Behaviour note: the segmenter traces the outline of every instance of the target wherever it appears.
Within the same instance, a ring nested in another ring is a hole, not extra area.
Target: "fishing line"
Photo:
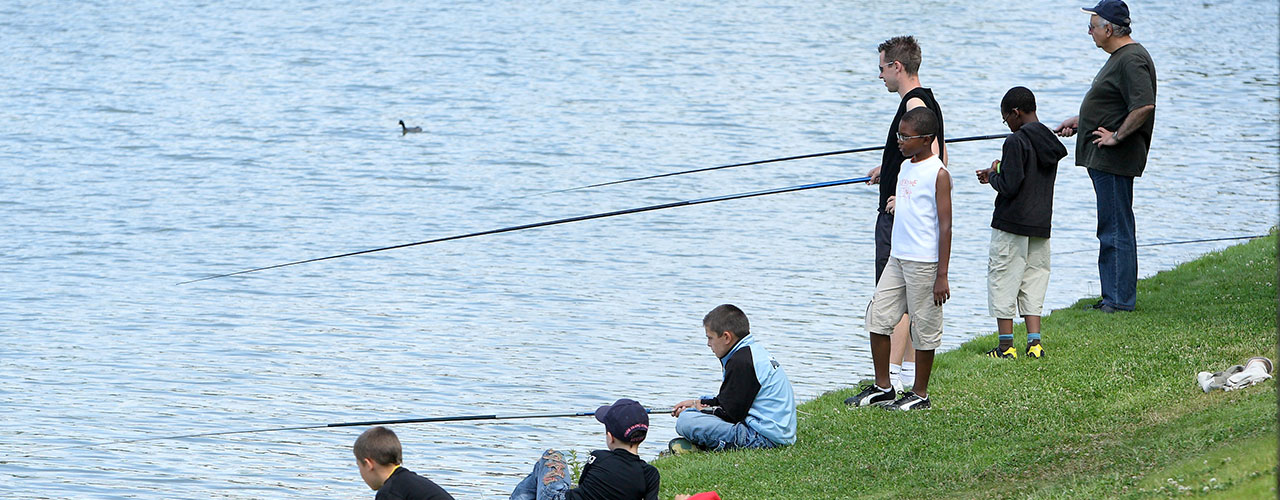
[[[1233,183],[1251,182],[1260,180],[1273,179],[1280,175],[1280,173],[1273,173],[1265,176],[1234,179],[1223,180],[1212,182],[1202,183],[1201,186],[1210,186]]]
[[[619,184],[695,173],[746,166],[838,155],[871,151],[884,150],[885,146],[868,147],[793,156],[718,166],[701,168],[606,182],[569,188],[535,193],[513,197],[507,199],[516,199],[554,194]],[[1010,133],[966,137],[944,140],[945,143],[956,143],[1003,138],[1010,136]]]
[[[1139,248],[1159,246],[1175,245],[1195,243],[1223,241],[1251,239],[1263,238],[1270,235],[1253,235],[1249,236],[1244,236],[1188,240],[1165,242],[1141,244],[1135,246]],[[1062,255],[1097,251],[1097,248],[1062,252],[1054,252],[1053,255]]]
[[[855,178],[822,182],[750,192],[696,199],[573,217],[540,222],[451,236],[335,255],[267,266],[180,282],[179,285],[302,264],[416,246],[547,226],[651,211],[709,203],[791,192],[838,186],[869,181],[870,177]]]
[[[487,420],[502,420],[548,418],[594,416],[595,410],[582,412],[503,415],[478,415],[435,417],[346,422],[300,426],[213,432],[122,440],[57,448],[50,451],[108,446],[152,441],[189,439],[194,438],[283,431],[346,427],[425,423],[455,422]],[[646,409],[647,414],[673,414],[674,408],[661,408],[659,409]]]

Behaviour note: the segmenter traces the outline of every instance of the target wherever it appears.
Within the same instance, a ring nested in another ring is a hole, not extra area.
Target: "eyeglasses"
[[[1106,25],[1105,21],[1103,24],[1095,25],[1090,21],[1088,24],[1088,28],[1089,32],[1091,32],[1095,29],[1100,29],[1106,26]]]
[[[897,140],[900,142],[904,142],[911,139],[922,138],[927,137],[931,137],[935,134],[927,134],[911,136],[905,136],[900,133],[896,133]]]
[[[879,70],[882,72],[887,70],[897,61],[890,61],[883,65],[878,65]]]

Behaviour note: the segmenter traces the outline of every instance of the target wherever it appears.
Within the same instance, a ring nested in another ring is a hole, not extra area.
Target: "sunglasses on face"
[[[928,134],[909,136],[905,136],[900,133],[896,133],[897,140],[900,142],[904,142],[908,140],[919,138],[930,137],[934,134]]]

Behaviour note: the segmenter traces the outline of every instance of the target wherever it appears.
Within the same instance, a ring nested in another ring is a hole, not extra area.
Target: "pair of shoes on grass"
[[[1087,311],[1096,311],[1109,314],[1119,312],[1132,312],[1130,311],[1116,308],[1106,304],[1101,300],[1098,301],[1083,308]]]
[[[892,389],[882,389],[873,384],[869,384],[858,394],[845,400],[845,404],[854,407],[879,406],[889,410],[902,411],[925,409],[930,408],[930,400],[926,397],[921,397],[911,392],[906,392],[902,397],[895,400],[896,392]]]
[[[998,347],[988,351],[985,355],[992,358],[1013,359],[1017,359],[1018,355],[1016,348],[1012,346],[1002,350]],[[1025,353],[1028,358],[1041,359],[1044,355],[1045,351],[1042,344],[1035,344],[1027,347]]]

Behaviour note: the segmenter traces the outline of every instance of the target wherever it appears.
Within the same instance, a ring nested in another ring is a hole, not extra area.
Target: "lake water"
[[[857,185],[604,219],[385,252],[178,286],[181,281],[254,267],[550,219],[723,194],[861,176],[879,160],[879,152],[797,161],[544,196],[514,197],[602,181],[715,165],[881,144],[897,102],[876,77],[876,45],[894,34],[916,34],[925,49],[921,77],[943,104],[950,137],[1004,133],[996,105],[1007,88],[1024,84],[1037,93],[1041,118],[1054,124],[1073,113],[1106,54],[1094,47],[1076,5],[1034,0],[1000,7],[973,0],[872,4],[853,2],[495,2],[328,4],[320,2],[8,2],[0,7],[0,175],[0,498],[371,498],[354,467],[350,446],[363,427],[291,431],[62,449],[95,443],[182,434],[414,417],[583,411],[625,396],[659,408],[718,388],[718,364],[703,343],[700,317],[720,302],[742,306],[805,400],[871,374],[862,314],[871,293],[875,188]],[[1135,193],[1139,244],[1261,234],[1277,223],[1280,94],[1275,1],[1134,2],[1135,36],[1154,55],[1160,82],[1154,149]],[[460,498],[503,498],[546,446],[585,451],[603,446],[602,425],[579,418],[397,426],[408,467],[434,478]],[[954,145],[955,236],[944,348],[995,329],[986,313],[985,272],[992,192],[971,174],[999,156],[998,140]],[[1093,192],[1086,173],[1067,157],[1056,190],[1050,309],[1098,294]],[[1139,270],[1144,277],[1230,243],[1143,247]],[[645,455],[653,456],[674,433],[672,418],[657,415]],[[401,136],[396,120],[423,127],[423,133]],[[931,390],[945,408],[947,387]]]

